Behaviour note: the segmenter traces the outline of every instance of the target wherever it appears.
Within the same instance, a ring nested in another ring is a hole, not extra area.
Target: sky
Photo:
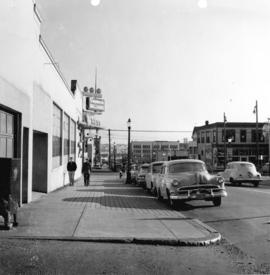
[[[103,115],[97,117],[106,129],[127,129],[126,122],[130,117],[132,130],[151,130],[184,131],[175,133],[146,133],[132,132],[131,140],[182,140],[186,137],[191,140],[193,126],[202,126],[207,119],[210,123],[223,121],[223,115],[225,111],[228,122],[255,122],[254,107],[257,99],[259,122],[265,122],[270,115],[270,0],[108,0],[101,0],[98,6],[91,5],[91,0],[36,0],[43,19],[41,33],[68,82],[72,79],[77,79],[81,88],[94,86],[95,76],[95,68],[97,68],[97,85],[102,91],[106,104],[106,110]],[[112,138],[117,142],[126,141],[126,132],[112,132]],[[201,8],[197,5],[201,1],[207,3],[207,7]]]

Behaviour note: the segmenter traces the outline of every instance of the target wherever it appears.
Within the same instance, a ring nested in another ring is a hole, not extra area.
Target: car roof
[[[245,161],[234,161],[232,162],[227,163],[229,164],[253,164],[253,163]]]
[[[197,159],[180,159],[176,160],[173,160],[164,162],[167,164],[165,165],[169,165],[179,163],[197,163],[206,164],[202,161]]]
[[[154,161],[156,162],[152,162],[151,165],[160,164],[162,164],[166,161]]]

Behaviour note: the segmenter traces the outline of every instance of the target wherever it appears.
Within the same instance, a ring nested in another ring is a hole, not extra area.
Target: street
[[[126,184],[114,173],[97,173],[92,175],[90,187],[82,187],[82,182],[77,182],[76,187],[67,187],[57,192],[44,196],[35,202],[22,208],[19,213],[20,223],[19,227],[10,231],[1,231],[0,256],[0,274],[157,274],[245,274],[260,273],[265,274],[270,272],[269,257],[269,206],[270,186],[262,185],[258,188],[249,186],[235,187],[227,186],[228,197],[223,199],[221,207],[214,207],[211,202],[195,201],[187,203],[175,212],[165,201],[161,202],[140,187]],[[168,234],[171,225],[180,224],[178,234],[182,236],[195,233],[185,231],[194,229],[187,224],[183,227],[184,223],[193,221],[197,219],[221,233],[222,237],[221,241],[211,245],[201,246],[183,246],[158,244],[155,235],[168,240],[173,237]],[[129,243],[129,236],[134,236],[140,240],[153,240],[151,244]],[[112,239],[103,239],[103,235]]]
[[[186,216],[192,218],[197,218],[214,228],[221,233],[223,237],[246,253],[254,258],[257,264],[270,267],[269,258],[270,260],[270,187],[265,185],[260,185],[258,189],[252,186],[244,185],[240,187],[230,186],[227,185],[228,197],[224,198],[220,208],[214,207],[209,202],[195,201],[187,203],[181,211]]]
[[[182,247],[150,245],[118,244],[91,243],[86,242],[15,240],[1,240],[0,245],[0,275],[15,274],[87,274],[138,274],[142,275],[151,274],[169,275],[174,274],[206,274],[210,275],[223,274],[242,274],[247,273],[252,274],[258,271],[253,260],[239,252],[234,248],[227,244],[217,245],[202,247]]]

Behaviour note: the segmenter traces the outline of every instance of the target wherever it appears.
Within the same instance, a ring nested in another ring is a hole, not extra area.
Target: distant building
[[[206,162],[207,166],[215,169],[224,168],[224,162],[235,161],[250,161],[257,165],[257,154],[258,156],[260,165],[266,162],[268,158],[268,143],[265,141],[262,130],[264,123],[258,123],[258,143],[256,140],[256,123],[242,122],[231,122],[225,123],[225,128],[223,122],[218,122],[210,124],[208,122],[204,125],[199,127],[194,127],[193,132],[193,140],[197,145],[197,150],[198,158]],[[224,141],[224,135],[226,132],[226,137]]]
[[[136,163],[152,162],[154,161],[167,160],[184,158],[188,158],[188,143],[181,143],[178,141],[131,141],[131,149],[132,161]]]

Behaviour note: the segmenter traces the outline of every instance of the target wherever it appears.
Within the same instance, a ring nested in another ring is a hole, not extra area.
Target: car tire
[[[213,199],[213,202],[214,206],[220,206],[222,201],[221,197],[217,197]]]
[[[160,201],[164,200],[163,199],[162,195],[161,197],[161,192],[159,188],[157,191],[157,199]]]
[[[254,187],[258,187],[259,186],[259,182],[255,182],[254,185]]]
[[[229,180],[232,186],[234,183],[234,182],[233,178],[230,178]]]

